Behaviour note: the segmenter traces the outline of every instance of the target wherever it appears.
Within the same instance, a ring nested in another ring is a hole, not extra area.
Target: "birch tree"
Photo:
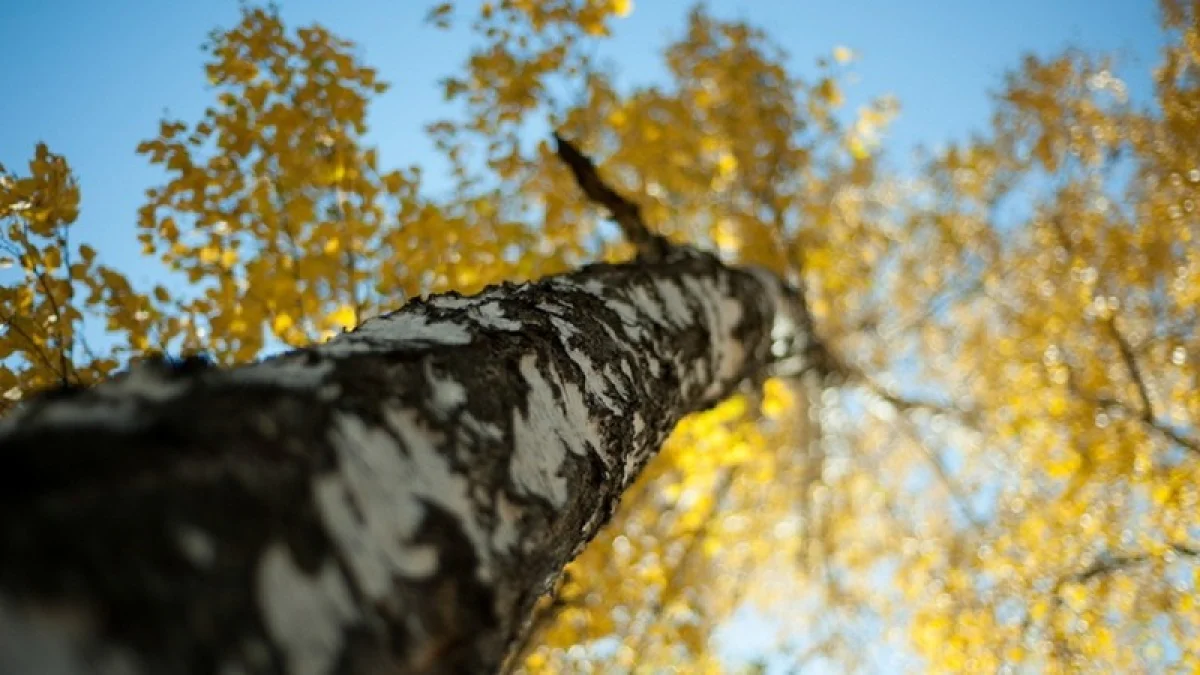
[[[1200,663],[1197,455],[1197,184],[1197,15],[1187,2],[1161,1],[1163,63],[1157,70],[1078,50],[1020,60],[995,90],[994,116],[901,176],[878,160],[897,103],[885,98],[848,110],[857,52],[831,41],[802,76],[767,28],[699,6],[667,38],[654,79],[595,58],[614,28],[641,15],[628,0],[504,0],[433,5],[430,25],[468,24],[471,55],[442,82],[450,112],[427,129],[449,170],[450,189],[432,195],[419,166],[398,166],[366,140],[368,103],[389,86],[347,40],[318,25],[286,26],[274,10],[245,7],[237,24],[214,32],[204,64],[213,104],[194,120],[167,118],[137,151],[164,174],[137,217],[142,251],[166,264],[162,286],[135,285],[90,245],[68,159],[38,144],[27,169],[0,173],[0,406],[11,410],[7,523],[2,588],[7,659],[62,652],[114,667],[200,648],[183,661],[201,670],[291,667],[277,636],[315,651],[301,663],[372,671],[403,655],[418,669],[481,658],[463,646],[483,633],[487,658],[517,672],[653,671],[670,666],[707,674],[747,667],[721,629],[749,614],[780,629],[762,648],[775,664],[860,671],[1184,671]],[[331,621],[280,623],[306,612],[247,596],[264,566],[291,573],[316,611],[334,605]],[[372,601],[392,559],[405,561],[401,581],[457,564],[459,585],[394,586],[408,604]],[[471,615],[491,627],[451,637],[439,629],[489,592],[502,607]],[[514,472],[516,429],[561,449]],[[165,507],[155,496],[218,474],[202,502]],[[582,155],[528,137],[537,128],[558,129],[597,161],[599,175]],[[147,532],[164,559],[112,543],[120,522],[134,542]],[[156,598],[188,622],[130,620]],[[412,493],[369,486],[386,472],[420,477]],[[553,540],[539,553],[501,544],[518,530]],[[390,496],[416,506],[386,520],[369,508]],[[499,448],[496,463],[467,464],[490,438]],[[271,449],[265,457],[225,444],[230,434]],[[387,398],[373,414],[348,381]],[[379,439],[392,439],[402,460],[380,465]],[[204,573],[230,580],[228,594],[203,590]],[[130,643],[140,629],[191,638]],[[198,351],[212,359],[153,360],[151,354]],[[428,643],[387,627],[404,615]],[[147,361],[95,390],[74,391],[103,381],[132,360]],[[442,555],[451,532],[473,557]],[[50,431],[96,443],[39,443]],[[503,565],[519,566],[521,584],[502,586]],[[331,522],[364,524],[354,544]],[[251,365],[276,344],[300,351]],[[555,575],[575,545],[594,532],[594,539]],[[98,321],[115,340],[89,345]],[[69,648],[32,650],[35,637]],[[474,491],[492,475],[508,487]]]
[[[709,254],[670,243],[646,229],[635,206],[603,184],[590,162],[560,138],[560,150],[587,193],[608,206],[640,253],[631,263],[594,265],[532,283],[492,286],[477,295],[442,294],[410,303],[321,344],[227,371],[197,362],[148,361],[94,388],[57,391],[29,401],[3,421],[0,442],[6,467],[0,560],[0,664],[5,672],[363,672],[466,673],[495,671],[527,622],[534,602],[611,516],[621,496],[683,416],[712,406],[746,383],[758,384],[781,363],[794,370],[805,358],[809,322],[800,296],[764,269],[728,267]]]

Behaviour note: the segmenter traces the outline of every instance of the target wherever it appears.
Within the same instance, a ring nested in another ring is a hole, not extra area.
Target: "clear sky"
[[[133,152],[139,141],[152,137],[164,112],[192,123],[209,102],[199,48],[211,28],[231,26],[239,17],[236,0],[163,1],[151,0],[0,0],[0,42],[6,55],[0,71],[0,163],[21,173],[38,140],[67,157],[80,177],[84,207],[75,231],[78,239],[98,245],[103,262],[125,269],[137,285],[153,283],[164,274],[157,261],[141,258],[135,239],[135,216],[145,189],[162,182],[162,175]],[[716,15],[741,17],[762,26],[790,53],[796,73],[810,72],[814,60],[842,44],[855,50],[858,81],[846,94],[851,107],[883,93],[896,94],[904,108],[885,144],[891,157],[902,161],[918,145],[934,147],[985,126],[991,111],[987,93],[999,88],[1004,72],[1017,66],[1023,53],[1051,54],[1070,46],[1116,54],[1135,101],[1150,94],[1149,75],[1162,44],[1154,0],[714,0],[708,3]],[[437,164],[422,123],[448,113],[435,82],[460,66],[470,45],[464,32],[446,34],[422,23],[430,2],[415,0],[279,0],[285,20],[292,26],[317,21],[361,46],[363,58],[394,85],[371,109],[371,135],[385,165],[430,165],[435,188]],[[616,23],[616,36],[601,49],[628,85],[662,77],[661,48],[681,33],[690,2],[638,0],[632,16]]]

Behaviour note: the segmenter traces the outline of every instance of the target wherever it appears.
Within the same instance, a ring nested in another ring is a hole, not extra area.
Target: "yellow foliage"
[[[357,323],[357,311],[351,306],[343,305],[329,315],[327,321],[331,325],[345,329],[349,329],[355,327]]]
[[[1079,53],[1025,60],[1007,80],[987,131],[932,156],[916,182],[885,175],[874,159],[898,105],[884,98],[855,111],[840,111],[853,51],[837,46],[812,81],[798,78],[764,31],[696,8],[664,55],[670,86],[619,86],[587,59],[617,17],[631,17],[632,0],[512,0],[479,5],[471,57],[443,86],[463,115],[431,124],[430,137],[450,167],[452,187],[439,199],[424,194],[417,168],[391,168],[364,139],[368,103],[388,86],[349,43],[317,25],[290,30],[272,10],[246,7],[236,25],[214,35],[203,74],[215,90],[212,104],[196,121],[163,120],[137,151],[167,173],[138,213],[139,243],[189,284],[163,284],[141,293],[90,246],[71,244],[81,197],[66,160],[39,144],[23,175],[1,171],[0,404],[10,406],[34,389],[103,379],[130,357],[155,349],[206,350],[224,364],[254,359],[274,338],[292,346],[326,338],[417,295],[540,276],[594,260],[629,257],[628,245],[613,240],[545,143],[526,144],[521,130],[550,124],[581,144],[615,185],[639,200],[649,223],[672,239],[714,248],[729,261],[761,265],[803,284],[820,334],[852,370],[847,382],[767,381],[762,389],[685,419],[630,490],[609,528],[574,562],[538,622],[520,667],[529,672],[569,672],[594,654],[574,648],[611,643],[611,670],[721,672],[712,635],[746,602],[784,626],[821,627],[820,655],[855,671],[862,631],[883,633],[932,671],[992,672],[1007,664],[1029,670],[1139,672],[1194,667],[1199,653],[1200,409],[1197,307],[1200,303],[1200,93],[1200,28],[1193,4],[1163,0],[1167,42],[1151,105],[1135,107],[1109,62]],[[88,320],[118,336],[118,347],[93,350],[83,338]],[[459,3],[435,3],[429,21],[451,26]],[[565,84],[578,93],[571,105],[551,97]],[[1017,199],[1020,215],[997,215]]]
[[[80,192],[66,159],[51,152],[46,144],[37,144],[26,176],[16,176],[0,166],[0,267],[20,266],[22,275],[0,286],[0,355],[7,363],[0,371],[0,412],[21,400],[27,393],[59,385],[88,385],[115,371],[118,357],[135,355],[146,350],[154,339],[168,334],[149,298],[132,290],[124,275],[96,264],[96,250],[88,244],[72,245],[71,240],[79,210]],[[87,320],[102,320],[123,343],[103,350],[91,346],[83,334]],[[159,304],[170,300],[164,291]]]

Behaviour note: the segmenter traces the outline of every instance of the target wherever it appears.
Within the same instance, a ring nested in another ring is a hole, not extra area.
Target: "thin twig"
[[[970,504],[969,497],[962,487],[951,474],[940,454],[928,445],[921,436],[915,422],[902,414],[898,416],[903,431],[913,440],[927,460],[945,489],[950,499],[966,521],[976,530],[983,530],[984,524]]]
[[[1148,387],[1137,360],[1132,347],[1126,338],[1119,330],[1114,316],[1109,318],[1106,324],[1112,337],[1116,342],[1130,377],[1137,387],[1142,406],[1142,418],[1148,423],[1154,424],[1156,416]]]
[[[1123,402],[1113,399],[1106,399],[1087,395],[1075,380],[1073,370],[1067,365],[1069,389],[1091,403],[1109,408],[1114,408],[1141,420],[1151,430],[1170,441],[1195,453],[1200,453],[1200,442],[1186,436],[1159,420],[1155,412],[1147,381],[1138,363],[1132,346],[1125,338],[1116,325],[1116,316],[1111,316],[1106,323],[1110,334],[1116,342],[1129,375],[1137,387],[1142,409],[1139,414]],[[1050,219],[1061,246],[1074,256],[1074,247],[1060,217],[1056,216]]]
[[[1074,371],[1064,358],[1063,363],[1067,370],[1067,389],[1087,403],[1109,410],[1114,410],[1135,419],[1140,419],[1147,428],[1168,441],[1176,444],[1194,453],[1200,454],[1200,440],[1187,436],[1153,416],[1147,416],[1144,411],[1140,414],[1123,401],[1113,398],[1092,395],[1084,391],[1078,382]],[[1064,354],[1067,352],[1059,347]]]
[[[571,143],[555,131],[556,152],[559,157],[571,170],[579,186],[590,200],[604,206],[621,229],[624,236],[643,258],[653,261],[664,259],[672,246],[666,238],[650,231],[643,219],[638,205],[622,196],[601,179],[595,164]]]
[[[351,246],[346,246],[343,250],[344,271],[347,277],[348,290],[354,314],[354,323],[356,327],[362,320],[362,303],[359,296],[358,287],[355,280],[356,268],[356,257]],[[339,184],[336,188],[335,203],[336,212],[343,231],[347,229],[346,225],[348,221],[346,204],[349,199],[339,180]]]
[[[16,316],[7,316],[0,312],[0,321],[5,327],[15,331],[21,337],[31,346],[33,350],[51,372],[55,372],[55,367],[52,360],[49,356],[34,339],[31,335],[21,328],[16,322]]]
[[[688,535],[688,544],[664,585],[659,600],[651,607],[652,617],[637,636],[632,648],[635,658],[640,657],[645,649],[651,626],[661,620],[662,616],[673,596],[677,594],[684,574],[707,537],[715,520],[722,510],[737,473],[737,466],[726,469],[718,480],[718,484],[714,491],[712,505],[703,522]]]
[[[569,571],[564,571],[556,581],[554,588],[549,593],[549,601],[539,607],[536,604],[533,615],[522,629],[509,650],[506,658],[499,671],[503,675],[510,675],[523,665],[531,649],[535,645],[533,638],[552,623],[562,611],[580,604],[576,598],[563,598],[562,591],[572,579]]]
[[[1052,599],[1053,611],[1057,611],[1063,603],[1061,593],[1062,587],[1069,583],[1085,584],[1094,579],[1126,570],[1152,561],[1157,557],[1150,554],[1133,554],[1129,555],[1103,555],[1097,560],[1083,569],[1060,577],[1055,582],[1051,593]],[[1200,550],[1188,545],[1179,543],[1169,543],[1167,548],[1179,555],[1192,558],[1200,558]],[[1022,622],[1022,634],[1026,633],[1032,625],[1033,619],[1032,615],[1027,613]]]
[[[70,366],[67,353],[63,325],[63,316],[56,299],[46,280],[48,269],[44,271],[34,271],[39,285],[45,294],[55,318],[55,332],[57,336],[57,346],[59,354],[60,366],[59,378],[62,385],[66,386],[70,385]],[[47,268],[39,251],[35,255],[29,256],[36,266]],[[26,222],[24,229],[26,240],[29,240],[29,227]],[[36,249],[29,248],[30,254],[36,253]]]
[[[901,412],[912,412],[921,410],[934,414],[941,414],[953,416],[973,427],[978,427],[980,422],[979,413],[973,406],[948,406],[929,401],[905,397],[876,382],[859,368],[847,368],[847,373],[851,382],[861,384],[874,395],[885,401]]]

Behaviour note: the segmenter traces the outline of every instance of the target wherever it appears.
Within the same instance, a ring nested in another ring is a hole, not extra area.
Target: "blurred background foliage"
[[[27,166],[0,170],[0,264],[16,271],[0,289],[0,393],[9,408],[33,391],[61,384],[88,385],[149,352],[205,352],[224,365],[248,361],[269,350],[318,342],[417,295],[531,278],[631,253],[578,191],[543,139],[558,128],[598,161],[608,179],[642,204],[647,221],[676,240],[710,248],[730,261],[762,264],[807,289],[820,332],[853,372],[847,382],[768,382],[765,391],[686,420],[627,496],[617,517],[544,600],[511,668],[527,672],[863,671],[1193,672],[1200,668],[1200,493],[1200,245],[1200,16],[1194,2],[1164,0],[1158,5],[1167,46],[1153,75],[1154,100],[1135,106],[1107,56],[1076,51],[1015,62],[980,133],[924,157],[915,174],[890,173],[876,161],[899,102],[884,98],[850,112],[842,93],[856,55],[845,47],[819,58],[815,77],[799,78],[765,29],[696,9],[663,55],[671,79],[666,85],[617,87],[614,73],[589,57],[617,19],[637,20],[631,0],[502,0],[430,6],[428,22],[438,29],[466,22],[474,39],[470,58],[442,87],[463,113],[426,129],[452,169],[453,188],[437,198],[423,192],[421,167],[385,167],[364,137],[368,104],[389,85],[346,40],[317,25],[289,28],[274,9],[246,6],[237,25],[213,31],[203,75],[212,89],[211,105],[197,119],[165,119],[137,149],[165,178],[148,191],[137,222],[142,251],[188,281],[181,292],[159,285],[140,288],[70,237],[82,198],[66,158],[39,144]],[[765,625],[779,637],[759,663],[731,663],[717,647]],[[117,338],[93,349],[85,325]]]

